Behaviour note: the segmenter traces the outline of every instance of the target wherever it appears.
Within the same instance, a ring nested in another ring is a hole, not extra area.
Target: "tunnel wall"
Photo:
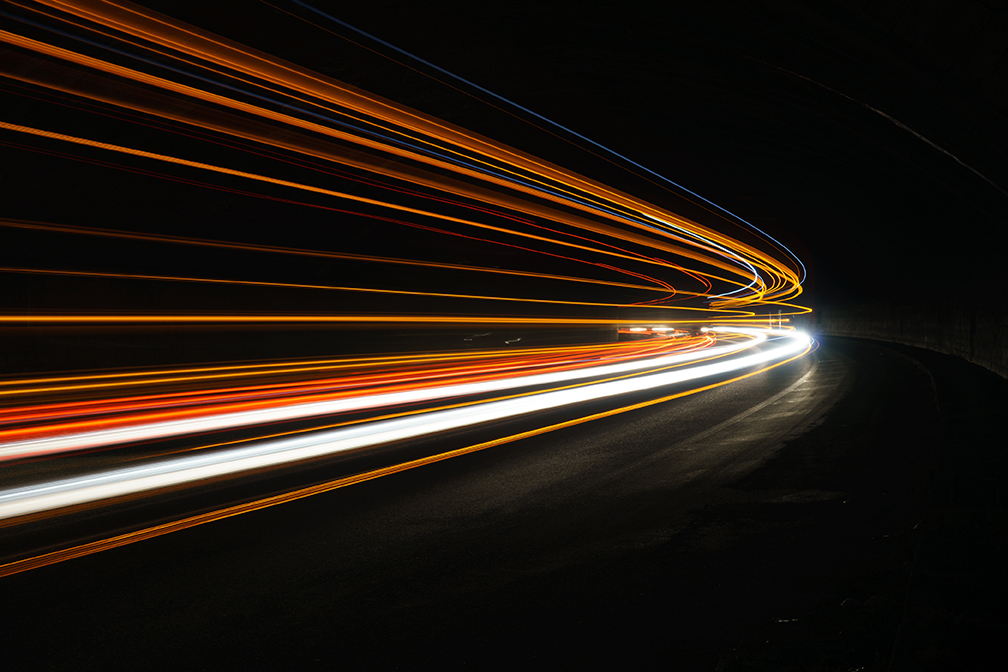
[[[948,301],[949,302],[912,305],[893,305],[879,304],[840,308],[820,307],[815,312],[815,330],[824,335],[850,336],[915,346],[957,356],[989,369],[1008,379],[1008,313],[1003,306],[966,302]]]
[[[832,4],[867,25],[888,35],[946,79],[957,83],[1002,111],[1008,107],[1008,4],[1002,0],[831,0]]]
[[[964,128],[1004,128],[1004,116],[1008,109],[1008,3],[1003,0],[830,0],[829,4],[850,20],[858,35],[874,34],[871,45],[887,45],[896,53],[919,65],[971,102],[968,108],[988,121],[972,123]],[[845,307],[816,306],[813,329],[825,335],[853,336],[909,345],[955,355],[1008,377],[1008,310],[999,296],[987,296],[985,300],[964,297]],[[1004,174],[1003,143],[984,137],[983,144],[967,151],[972,165],[1002,184]],[[990,278],[985,282],[973,282],[973,288],[998,285],[999,278]],[[952,138],[947,128],[943,137]]]

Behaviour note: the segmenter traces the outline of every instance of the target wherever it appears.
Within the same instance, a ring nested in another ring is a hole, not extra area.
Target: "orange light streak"
[[[797,267],[770,241],[733,237],[527,153],[304,68],[122,0],[43,0],[39,3],[73,18],[16,3],[78,34],[91,30],[107,43],[125,43],[125,51],[107,60],[1,29],[0,74],[14,81],[17,93],[154,128],[159,145],[105,142],[108,125],[82,132],[23,117],[0,121],[0,130],[34,139],[10,146],[153,178],[325,210],[335,224],[346,221],[345,213],[381,222],[380,227],[412,226],[411,236],[446,238],[490,250],[489,261],[471,265],[5,219],[0,226],[42,232],[305,258],[485,275],[498,282],[514,277],[622,290],[573,300],[559,299],[571,286],[513,290],[503,283],[489,295],[399,286],[392,288],[259,280],[216,269],[160,274],[75,270],[9,262],[0,271],[56,277],[203,284],[299,291],[317,290],[445,300],[454,310],[415,301],[415,312],[380,310],[349,313],[218,308],[161,310],[145,303],[142,311],[39,308],[0,314],[0,328],[43,332],[52,326],[99,325],[103,331],[133,325],[231,325],[251,329],[264,325],[395,326],[444,325],[476,331],[488,327],[613,327],[613,335],[638,325],[653,334],[688,325],[691,336],[587,345],[218,364],[0,379],[0,441],[10,444],[7,460],[126,443],[118,431],[150,424],[165,434],[131,434],[136,442],[258,425],[258,436],[183,449],[201,450],[472,405],[585,386],[645,374],[629,364],[591,375],[590,367],[697,350],[690,363],[665,364],[647,373],[726,357],[711,334],[695,335],[699,325],[766,323],[769,308],[782,319],[810,311],[792,302],[802,293]],[[708,390],[793,361],[804,354],[731,379],[408,462],[1,566],[0,576],[115,547]],[[156,60],[246,89],[250,95],[211,84],[205,90],[142,60],[150,52]],[[237,426],[204,424],[169,434],[186,421],[269,409],[271,413]],[[108,454],[110,460],[148,459],[153,449],[179,453],[173,442]],[[532,386],[514,387],[524,376],[583,370]],[[453,300],[490,301],[486,314],[464,314]],[[527,316],[493,314],[503,301],[530,305]],[[395,243],[347,242],[347,249],[385,252]],[[439,396],[438,388],[490,382],[477,391]],[[305,428],[316,402],[339,400],[311,422],[329,424]],[[575,262],[579,277],[532,270],[531,261],[550,272]],[[269,426],[295,420],[299,429],[266,435]],[[408,392],[407,401],[379,402],[368,397]],[[186,150],[157,151],[181,135]],[[266,169],[240,170],[249,161],[272,161]],[[519,269],[492,266],[520,254]],[[158,172],[144,167],[149,160],[177,167]],[[237,165],[216,157],[218,146],[225,146]],[[356,203],[362,212],[345,211],[330,201]],[[213,142],[211,158],[192,140]],[[132,496],[62,510],[80,511]],[[275,412],[291,404],[305,417]],[[106,152],[133,158],[91,159]],[[95,443],[85,445],[77,434],[89,432]],[[35,279],[47,292],[54,279]]]
[[[0,430],[0,442],[26,439],[98,428],[110,428],[173,419],[179,419],[354,397],[365,387],[367,394],[386,394],[429,387],[434,380],[440,385],[473,383],[544,372],[566,371],[598,365],[598,361],[542,359],[526,357],[488,363],[481,362],[424,370],[388,371],[370,375],[314,380],[306,384],[291,384],[282,398],[272,398],[255,401],[231,401],[236,392],[248,392],[249,388],[208,391],[209,397],[199,399],[199,408],[185,408],[69,422],[49,422],[43,425]],[[89,402],[10,409],[0,412],[0,423],[23,422],[41,417],[47,420],[79,413],[83,410],[107,414],[150,409],[152,400],[148,398],[139,403],[136,398],[96,402]],[[662,348],[647,347],[637,348],[636,356],[653,355],[656,350],[663,353],[679,351],[696,347],[698,339],[690,343],[673,343]],[[274,394],[282,386],[261,386]],[[168,404],[160,403],[155,406],[164,409]]]
[[[666,286],[650,286],[563,275],[435,262],[332,252],[214,240],[188,238],[175,236],[117,231],[105,229],[6,219],[0,218],[0,226],[26,229],[164,243],[198,246],[243,251],[282,254],[340,260],[368,262],[504,275],[608,286],[666,293]]]
[[[204,92],[112,64],[61,49],[0,30],[0,39],[48,54],[84,64],[122,76],[126,76],[141,81],[196,97],[232,107],[248,112],[337,137],[341,139],[364,143],[371,148],[380,150],[457,172],[515,190],[526,193],[598,214],[594,209],[563,198],[517,185],[509,181],[496,179],[485,174],[464,169],[450,163],[441,162],[394,147],[332,129],[328,127],[308,122],[236,101]],[[715,257],[689,250],[680,246],[663,243],[652,238],[644,237],[607,226],[567,215],[558,217],[554,215],[553,218],[579,228],[614,237],[625,241],[634,242],[698,261],[731,272],[739,272],[739,266],[726,263]],[[526,213],[549,217],[552,213],[530,205],[523,201],[498,197],[487,198],[485,193],[473,193],[470,188],[459,188],[451,190],[459,195],[472,197],[504,207],[514,208]],[[405,179],[434,188],[445,189],[447,183],[444,179],[433,181],[428,179],[420,182],[408,175],[397,175],[401,179]],[[682,225],[686,221],[670,213],[658,213],[666,220]],[[622,218],[616,218],[619,222],[639,228],[646,228],[636,222]],[[530,234],[522,234],[495,226],[492,230],[536,238]],[[754,263],[761,267],[769,257],[757,256]],[[104,143],[93,144],[93,141],[79,140],[83,143],[110,149],[112,147],[104,147]],[[737,250],[740,243],[726,238],[732,248]],[[348,195],[331,193],[324,190],[318,193],[353,198]],[[327,155],[314,155],[336,161],[336,154]],[[776,267],[770,266],[763,268],[769,273],[776,273]],[[129,153],[135,153],[140,150],[115,149]],[[307,191],[316,191],[320,189],[303,185]],[[171,162],[182,162],[186,165],[192,165],[197,162],[190,163],[178,159]],[[268,178],[261,176],[265,181],[275,181],[276,178]],[[708,251],[715,251],[705,245],[700,247]],[[690,223],[696,236],[697,226]],[[384,174],[390,174],[384,169],[377,169]],[[285,186],[295,186],[283,180]],[[208,169],[206,165],[192,166]],[[221,171],[227,172],[231,169],[220,168]],[[247,175],[240,175],[252,179],[258,179]],[[147,158],[161,158],[152,155]],[[640,210],[646,214],[656,214]],[[161,160],[169,160],[174,157],[169,157]],[[648,229],[649,233],[653,233],[653,229]],[[712,238],[719,238],[715,233]],[[226,132],[232,131],[217,128]],[[459,223],[474,223],[465,221]],[[719,244],[726,242],[718,240]],[[360,166],[367,167],[364,163]]]
[[[597,413],[441,453],[366,472],[250,502],[228,507],[100,540],[0,565],[0,578],[164,535],[193,527],[316,495],[443,461],[532,437],[681,398],[754,376],[803,357],[814,347],[810,344],[803,353],[753,372],[747,373],[728,380],[702,386],[674,394]]]

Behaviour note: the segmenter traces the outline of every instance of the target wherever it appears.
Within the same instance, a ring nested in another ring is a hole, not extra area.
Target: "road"
[[[888,656],[898,619],[894,615],[906,537],[892,533],[913,512],[918,461],[928,454],[927,409],[935,402],[926,371],[906,357],[882,348],[839,342],[783,367],[723,387],[264,510],[3,579],[15,640],[34,643],[39,667],[57,669],[78,663],[106,668],[144,665],[207,668],[297,664],[310,667],[345,665],[350,669],[428,666],[490,668],[529,664],[572,669],[599,662],[702,670],[749,655],[767,656],[753,638],[769,638],[798,653],[818,643],[823,656],[850,652],[849,643],[828,630],[848,613],[839,606],[850,591],[862,603],[885,601],[868,619],[879,634],[858,640],[857,656]]]
[[[481,352],[478,356],[447,353],[408,357],[345,359],[334,364],[296,363],[127,373],[110,376],[63,378],[7,386],[6,395],[16,398],[40,394],[64,398],[59,403],[25,404],[2,411],[8,427],[0,435],[0,457],[7,460],[0,510],[8,546],[0,576],[98,549],[82,544],[80,527],[115,541],[97,541],[102,549],[125,538],[115,534],[165,516],[181,520],[173,529],[203,522],[294,499],[604,417],[758,374],[763,366],[780,366],[813,348],[805,334],[734,328],[689,336],[685,334],[597,346]],[[156,507],[171,493],[176,500],[182,491],[193,503],[187,508],[133,515],[132,524],[117,511],[122,505]],[[24,558],[35,555],[32,542],[75,548],[17,564],[13,548]],[[76,398],[72,395],[121,394],[123,384],[131,388],[125,397]],[[275,380],[280,375],[311,374],[309,380]],[[195,382],[219,386],[211,389],[187,389]],[[150,535],[133,529],[131,541]],[[159,392],[138,394],[144,384]],[[234,387],[233,376],[242,375],[241,387]],[[449,433],[464,442],[453,446]],[[247,435],[236,441],[233,430]],[[38,542],[29,541],[42,527]],[[155,525],[158,535],[169,530]],[[229,386],[220,389],[222,375]]]

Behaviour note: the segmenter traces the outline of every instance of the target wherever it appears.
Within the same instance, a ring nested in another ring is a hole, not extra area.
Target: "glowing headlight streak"
[[[810,338],[797,332],[771,332],[777,338],[762,351],[710,363],[568,389],[538,394],[352,427],[305,436],[261,443],[218,453],[185,456],[157,463],[0,492],[0,520],[8,518],[156,489],[325,456],[356,449],[470,426],[532,412],[642,391],[728,373],[787,358],[809,348]],[[768,332],[752,329],[738,330],[759,340],[766,339]]]
[[[735,382],[762,373],[763,369],[712,384],[693,388],[666,396],[550,425],[453,450],[365,472],[296,490],[215,510],[67,548],[13,561],[0,566],[0,578],[142,541],[208,523],[286,503],[458,457],[595,420],[666,402]],[[766,368],[781,366],[805,355],[815,347],[814,341],[803,351],[787,359],[771,364]],[[24,520],[32,516],[18,518]]]
[[[484,368],[499,360],[514,359],[513,351],[484,350],[460,354],[456,352],[324,359],[317,360],[269,362],[252,364],[234,364],[171,369],[134,371],[7,380],[0,380],[0,395],[56,394],[62,396],[71,393],[141,385],[156,386],[190,384],[196,381],[216,381],[235,378],[314,373],[350,372],[363,370],[395,368],[401,371],[436,363],[479,362]],[[552,357],[566,360],[572,353],[587,359],[616,359],[633,356],[640,350],[632,344],[622,343],[614,347],[610,344],[537,348],[522,351],[526,357]]]
[[[526,376],[519,376],[473,383],[425,387],[392,393],[354,396],[306,403],[284,403],[254,410],[228,412],[107,429],[67,433],[68,427],[56,436],[0,443],[0,460],[6,460],[80,450],[129,442],[144,441],[251,425],[255,425],[442,399],[450,397],[461,397],[508,389],[554,384],[591,377],[602,377],[684,364],[698,359],[725,356],[762,343],[767,337],[761,332],[738,332],[749,334],[749,339],[742,342],[644,360]],[[175,411],[176,415],[194,415],[201,411]]]
[[[161,58],[180,62],[241,84],[241,89],[215,78],[202,80],[232,91],[226,96],[0,30],[0,40],[54,60],[34,67],[4,67],[5,77],[260,145],[276,158],[295,155],[324,162],[311,168],[326,173],[326,164],[337,164],[463,199],[451,204],[506,221],[500,226],[274,177],[5,122],[0,128],[338,198],[522,238],[533,244],[562,245],[580,254],[605,255],[621,265],[644,264],[686,274],[703,292],[688,292],[637,270],[575,259],[653,284],[646,286],[531,272],[261,246],[23,223],[24,228],[282,253],[584,282],[664,293],[653,302],[627,301],[641,308],[692,310],[687,320],[661,320],[669,324],[695,324],[701,310],[706,324],[765,319],[751,309],[759,304],[786,307],[790,316],[808,310],[785,302],[799,295],[804,274],[759,249],[529,155],[251,49],[123,2],[51,1],[41,3],[109,28],[102,36],[130,35],[133,49],[156,48]],[[76,423],[75,428],[121,425],[9,443],[0,450],[61,451],[260,423],[440,398],[616,374],[634,377],[505,399],[345,427],[315,435],[260,442],[257,453],[226,451],[235,458],[228,463],[188,462],[177,471],[137,474],[137,481],[155,489],[174,478],[206,478],[272,464],[480,423],[491,419],[634,391],[636,383],[673,384],[676,375],[714,376],[726,362],[706,363],[708,357],[728,357],[744,366],[757,360],[715,348],[698,355],[706,362],[674,371],[652,372],[662,356],[639,361],[584,367],[554,363],[560,371],[522,376],[495,374],[483,381],[462,366],[439,386],[418,380],[403,390],[341,392],[323,401],[278,395],[309,393],[309,387],[262,386],[260,408],[238,410],[237,391],[205,391],[200,399],[170,392],[157,400],[114,400],[0,412],[14,422],[96,413],[140,413],[131,417]],[[56,312],[0,316],[0,324],[259,324],[278,323],[640,325],[655,321],[588,318],[421,315],[143,314],[62,314]],[[108,378],[42,385],[48,389],[92,389],[144,383],[137,380]],[[206,406],[157,421],[142,412],[191,402]],[[707,297],[708,305],[691,308],[657,305],[674,297]],[[57,70],[96,70],[77,79]],[[192,81],[194,73],[170,65],[167,69]],[[507,297],[453,295],[466,299],[513,300]],[[368,185],[405,195],[398,187],[372,182]],[[409,196],[445,203],[444,199],[412,191]],[[612,306],[621,304],[559,301],[572,305]],[[218,282],[209,278],[167,278],[161,280]],[[673,260],[686,258],[700,267],[685,268]],[[333,287],[344,291],[415,292]],[[355,383],[338,383],[350,387],[370,384],[364,375]],[[352,152],[338,146],[341,141],[362,148]],[[245,375],[233,369],[220,371],[219,376]],[[162,65],[137,57],[147,69]],[[521,248],[525,252],[548,255],[543,249]],[[249,280],[235,280],[235,284],[266,285]],[[7,389],[2,382],[0,394],[31,388]],[[686,358],[668,366],[687,367]],[[48,430],[72,429],[71,422]],[[441,234],[461,234],[421,226]],[[415,225],[380,216],[386,222]],[[109,49],[132,59],[126,50]],[[56,58],[74,65],[54,65]]]
[[[698,337],[673,343],[625,343],[617,347],[570,347],[524,352],[511,356],[493,356],[415,359],[410,366],[403,363],[383,367],[379,365],[289,368],[273,372],[295,371],[320,372],[327,369],[336,376],[305,380],[273,382],[227,388],[205,388],[128,397],[89,399],[0,409],[0,425],[36,423],[11,429],[0,429],[0,443],[49,435],[168,419],[163,409],[187,409],[173,416],[202,415],[238,410],[250,410],[282,404],[330,400],[364,394],[375,395],[449,384],[471,383],[595,367],[610,363],[651,358],[705,348],[714,344],[710,337]],[[205,382],[224,376],[211,374],[180,378]],[[180,382],[177,378],[151,378],[161,387],[167,381]],[[98,419],[79,420],[97,415],[111,416]],[[75,420],[55,423],[63,417]],[[95,384],[77,387],[95,389]],[[68,386],[62,386],[64,397]]]

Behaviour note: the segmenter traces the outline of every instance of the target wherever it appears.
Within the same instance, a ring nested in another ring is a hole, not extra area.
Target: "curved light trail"
[[[805,267],[781,244],[719,208],[712,222],[699,222],[547,160],[270,54],[122,0],[17,0],[0,9],[0,96],[0,142],[30,170],[80,171],[82,188],[67,192],[75,208],[41,207],[38,219],[25,219],[23,210],[0,211],[0,232],[17,242],[0,251],[0,273],[33,288],[0,305],[0,332],[16,334],[148,334],[163,329],[237,341],[268,329],[324,329],[333,336],[332,350],[280,361],[271,353],[252,361],[151,360],[132,369],[91,371],[86,357],[65,371],[30,369],[0,378],[0,465],[8,485],[0,493],[3,528],[111,501],[425,437],[555,409],[575,412],[595,401],[593,413],[468,448],[473,450],[711,388],[800,356],[811,348],[808,337],[783,325],[810,310],[799,304]],[[341,352],[357,329],[402,330],[401,348],[363,356]],[[166,214],[169,196],[198,206],[192,223]],[[370,478],[465,453],[454,451],[376,470]],[[162,199],[131,210],[126,204],[137,185]],[[411,336],[447,329],[444,345],[410,345]],[[258,222],[259,207],[284,213],[282,221]],[[220,202],[225,214],[211,217],[199,205]],[[510,330],[491,346],[480,342],[497,328]],[[314,8],[294,0],[282,11]]]
[[[212,403],[193,409],[145,411],[134,417],[128,415],[81,422],[70,422],[0,431],[0,460],[28,457],[135,441],[141,441],[256,424],[261,424],[372,409],[542,385],[552,385],[590,377],[609,376],[680,365],[700,359],[722,357],[762,342],[766,337],[758,332],[748,341],[610,364],[598,365],[593,362],[552,361],[541,367],[553,371],[529,375],[515,375],[515,370],[534,368],[534,359],[494,376],[492,363],[482,364],[479,369],[456,377],[468,382],[438,385],[427,382],[429,378],[447,376],[443,369],[439,376],[420,370],[409,371],[392,384],[369,388],[365,393],[336,391],[350,383],[364,385],[368,382],[362,375],[346,381],[327,380],[311,383],[312,388],[324,387],[325,391],[274,400],[239,401],[222,394]],[[33,434],[53,434],[47,437],[8,441],[4,439]],[[596,353],[595,357],[607,360],[606,353]],[[78,431],[95,425],[102,428]],[[25,417],[13,416],[15,422]],[[180,419],[160,419],[173,416]]]
[[[510,224],[500,226],[305,183],[2,120],[0,128],[19,133],[272,184],[324,196],[536,241],[538,254],[549,253],[540,246],[563,246],[591,255],[613,255],[619,259],[674,268],[672,259],[652,257],[654,251],[670,253],[695,265],[690,272],[721,286],[695,289],[712,307],[741,307],[769,301],[785,302],[800,294],[800,271],[757,248],[531,156],[314,73],[126,3],[92,1],[39,3],[122,33],[138,59],[136,69],[8,31],[0,31],[0,41],[114,77],[102,87],[67,84],[67,75],[46,77],[10,67],[7,76],[39,86],[64,91],[119,108],[126,107],[200,128],[265,144],[271,148],[349,166],[444,193],[555,222],[559,236],[543,236]],[[253,98],[277,103],[289,111],[282,114],[234,97],[203,90],[144,70],[158,65],[142,54],[153,51],[163,56],[178,53],[179,65],[161,71],[166,75],[197,74],[201,80],[232,88],[229,81],[259,88]],[[183,114],[173,107],[131,103],[129,95],[107,93],[120,89],[118,78],[136,81],[191,100]],[[323,123],[355,118],[393,132],[388,144]],[[584,233],[611,237],[625,244],[646,245],[651,255],[583,245]],[[302,134],[306,131],[397,157],[395,168],[375,156]],[[235,110],[261,120],[253,132],[246,121],[205,107],[205,103]],[[287,125],[284,141],[273,140],[264,123]],[[454,177],[429,173],[423,166],[449,171]],[[591,221],[554,205],[593,215]],[[411,138],[410,149],[403,149],[395,138]],[[515,196],[484,187],[480,183],[513,191]],[[300,110],[307,103],[325,114]],[[79,37],[84,43],[103,45],[90,38]]]
[[[754,329],[739,329],[738,333],[752,336],[750,341],[705,351],[650,359],[646,374],[610,378],[593,384],[557,389],[419,414],[289,438],[258,441],[251,445],[224,451],[178,457],[169,460],[0,492],[0,519],[13,517],[258,469],[275,466],[469,426],[578,403],[653,389],[728,373],[791,357],[810,348],[810,338],[798,332],[771,332],[775,339],[772,348],[738,357],[726,357],[764,342],[768,334]],[[174,425],[147,425],[124,432],[71,435],[3,448],[15,451],[55,451],[61,447],[98,445],[103,442],[160,437],[170,433],[190,433],[242,423],[263,422],[345,410],[343,404],[325,404],[309,410],[290,404],[273,410],[213,417]],[[351,405],[382,406],[430,398],[434,395],[457,396],[500,389],[500,385],[473,384],[397,394],[377,398],[359,397],[348,400]],[[575,378],[567,373],[511,378],[507,383],[517,388],[546,382],[555,383]],[[641,362],[590,368],[592,375],[608,376],[643,369]],[[718,360],[684,367],[674,366],[706,356]]]

